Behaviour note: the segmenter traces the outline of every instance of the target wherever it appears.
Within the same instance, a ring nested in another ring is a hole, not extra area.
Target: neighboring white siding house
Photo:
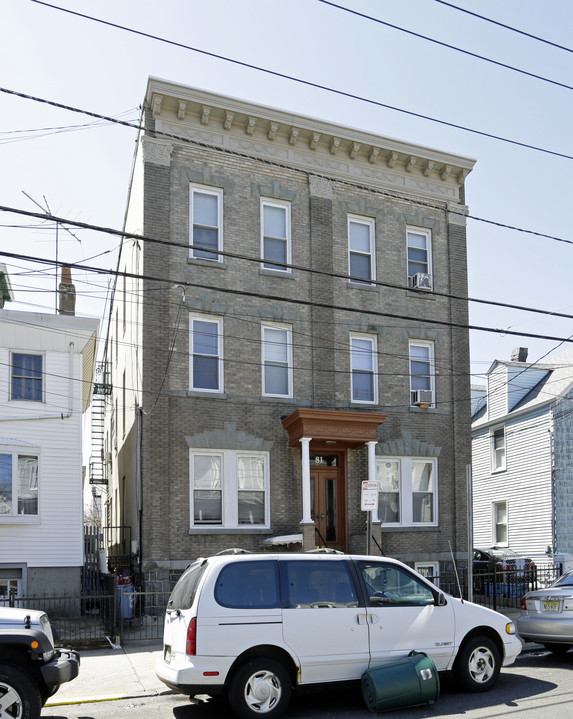
[[[479,548],[509,548],[523,555],[539,557],[562,553],[573,554],[573,532],[570,515],[573,504],[573,468],[571,462],[573,446],[573,374],[571,370],[573,354],[570,350],[542,364],[529,364],[523,351],[519,361],[495,361],[487,374],[487,387],[474,389],[472,428],[473,525],[474,545]]]
[[[77,593],[80,589],[83,560],[82,454],[82,415],[90,402],[98,325],[97,320],[65,315],[54,315],[4,310],[0,311],[0,596],[14,590],[26,595]]]

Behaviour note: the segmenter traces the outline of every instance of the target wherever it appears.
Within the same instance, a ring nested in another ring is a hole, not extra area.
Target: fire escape
[[[94,385],[94,394],[92,399],[91,430],[91,436],[92,448],[89,466],[89,483],[95,485],[108,485],[108,465],[105,455],[105,423],[106,397],[111,395],[112,387],[109,381],[109,373],[106,362],[97,364],[96,371],[96,381]]]

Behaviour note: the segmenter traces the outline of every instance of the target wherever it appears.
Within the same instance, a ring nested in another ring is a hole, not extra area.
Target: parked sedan
[[[550,651],[557,654],[565,654],[573,645],[573,569],[562,576],[547,588],[529,592],[523,597],[521,605],[521,614],[517,621],[517,632],[525,640],[541,643]]]

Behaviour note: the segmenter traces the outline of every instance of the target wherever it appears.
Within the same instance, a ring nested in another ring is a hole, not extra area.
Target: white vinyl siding
[[[216,252],[223,249],[223,190],[196,185],[190,185],[190,234],[191,258],[222,262],[222,256]]]
[[[348,233],[349,273],[352,282],[371,284],[376,277],[375,250],[375,224],[373,219],[352,215],[348,215]]]

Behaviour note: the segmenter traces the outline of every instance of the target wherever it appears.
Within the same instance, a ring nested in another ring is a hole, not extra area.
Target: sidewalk
[[[161,642],[157,640],[152,643],[135,643],[116,649],[112,648],[80,651],[81,662],[79,676],[72,681],[62,685],[56,694],[47,701],[46,706],[53,706],[133,698],[171,693],[170,689],[155,676],[155,661],[162,651]]]

